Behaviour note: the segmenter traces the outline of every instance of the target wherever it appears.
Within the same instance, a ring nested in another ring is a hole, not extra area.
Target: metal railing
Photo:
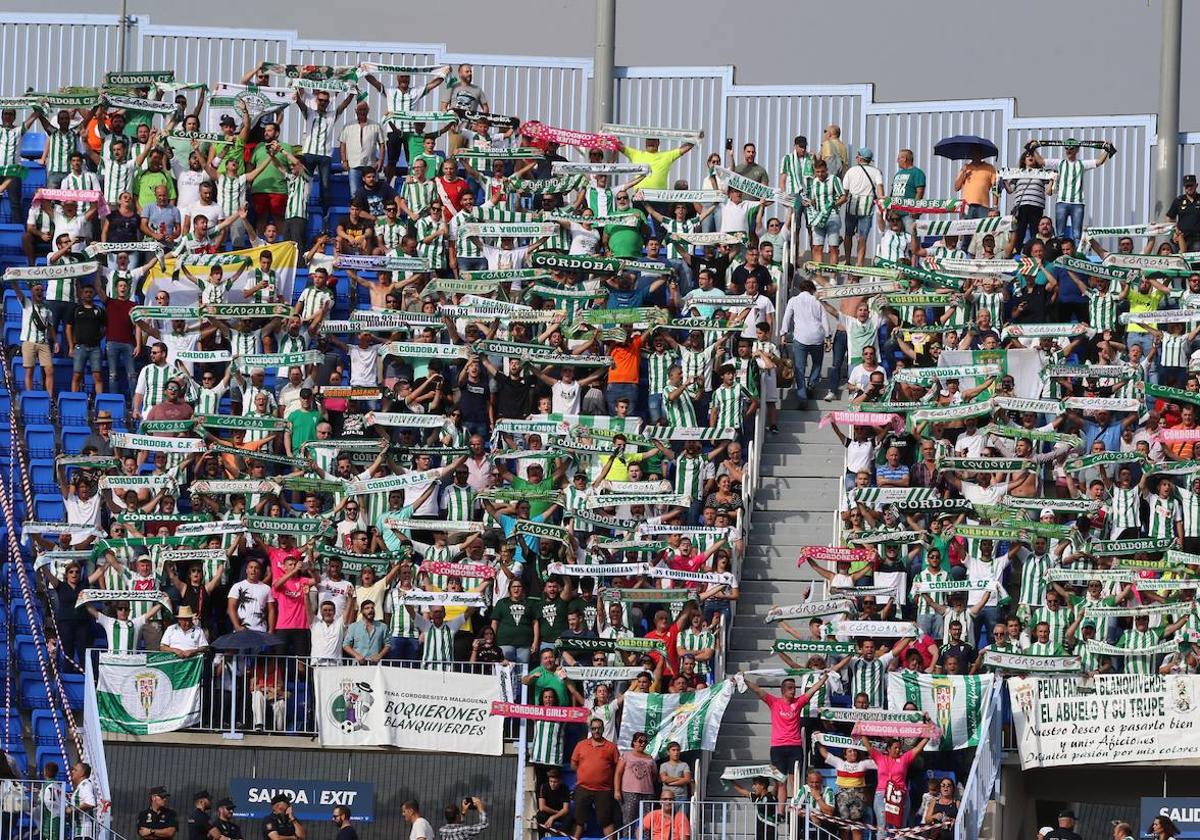
[[[661,800],[642,802],[639,821],[623,828],[633,827],[634,834],[619,834],[621,838],[632,837],[638,840],[662,837],[678,838],[688,836],[694,840],[749,840],[756,838],[773,837],[786,840],[788,829],[787,812],[781,812],[778,802],[756,803],[745,800],[704,801],[696,800],[683,803]],[[684,824],[688,833],[684,834]]]
[[[0,779],[0,836],[7,840],[62,840],[80,835],[75,825],[67,826],[67,784],[56,781],[29,781]]]
[[[337,665],[371,668],[375,665],[358,665],[351,659],[322,659],[274,654],[228,655],[217,654],[206,657],[200,689],[198,723],[180,731],[218,733],[229,739],[239,739],[249,733],[258,735],[317,736],[315,669]],[[449,662],[435,666],[460,673],[493,674],[499,666],[489,663]],[[378,664],[388,667],[419,669],[432,669],[434,665],[412,660],[385,660]],[[518,664],[512,668],[513,691],[509,697],[521,697],[520,677],[524,675],[524,665]],[[505,740],[512,742],[518,741],[520,728],[514,725],[505,727]],[[89,651],[94,657],[100,651]]]

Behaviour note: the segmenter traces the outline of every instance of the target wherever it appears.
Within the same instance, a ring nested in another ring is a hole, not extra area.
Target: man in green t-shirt
[[[289,428],[288,435],[285,439],[286,453],[289,457],[301,452],[304,443],[317,439],[316,428],[322,417],[321,410],[314,406],[313,392],[311,388],[305,387],[299,391],[299,405],[286,415]]]
[[[287,187],[285,175],[287,168],[281,159],[278,126],[272,122],[264,126],[264,140],[255,146],[251,161],[251,170],[257,169],[264,162],[271,160],[274,164],[266,166],[251,184],[252,200],[256,224],[261,228],[269,220],[283,222],[286,207]]]
[[[626,215],[625,223],[606,225],[603,229],[603,236],[611,256],[619,258],[634,259],[641,259],[645,240],[643,234],[647,225],[645,212],[631,207],[628,192],[620,192],[616,198],[616,208],[613,215]]]
[[[533,688],[529,696],[540,697],[543,689],[550,689],[556,692],[559,705],[566,705],[568,701],[567,690],[564,682],[556,673],[559,669],[558,655],[551,649],[541,650],[540,659],[540,665],[532,670],[521,679],[522,683]]]
[[[901,149],[897,156],[898,169],[894,174],[890,194],[890,198],[907,199],[922,199],[925,195],[927,181],[924,171],[914,165],[914,153],[908,149]],[[911,234],[913,226],[919,214],[900,213],[900,218],[906,232]]]
[[[174,202],[177,198],[177,193],[174,179],[166,168],[165,161],[165,154],[161,148],[152,148],[147,157],[147,168],[137,175],[135,197],[139,208],[148,207],[156,203],[155,188],[159,186],[166,186],[170,201]],[[151,135],[150,143],[155,142],[155,135]]]
[[[542,596],[537,602],[535,612],[539,627],[539,644],[544,649],[554,646],[567,623],[566,619],[568,602],[561,597],[561,583],[559,577],[551,576],[544,583]]]

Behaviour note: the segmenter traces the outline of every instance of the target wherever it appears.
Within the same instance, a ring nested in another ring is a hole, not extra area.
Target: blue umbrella
[[[974,135],[957,135],[940,140],[934,147],[934,155],[956,160],[968,160],[973,158],[976,152],[982,150],[980,156],[984,158],[998,156],[999,152],[995,144],[990,140]]]

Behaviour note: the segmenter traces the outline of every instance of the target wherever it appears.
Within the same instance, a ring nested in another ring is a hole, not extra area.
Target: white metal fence
[[[1102,136],[1121,148],[1116,160],[1090,176],[1088,224],[1112,225],[1145,220],[1152,209],[1150,169],[1156,122],[1154,115],[1042,118],[1016,116],[1014,99],[876,103],[871,84],[746,86],[735,84],[733,67],[640,67],[616,68],[614,88],[615,117],[619,122],[704,129],[705,140],[675,171],[695,186],[705,173],[704,160],[709,152],[723,152],[725,138],[733,139],[737,157],[745,141],[757,144],[759,161],[777,179],[779,162],[796,134],[805,134],[815,150],[827,124],[841,125],[843,141],[852,149],[864,145],[874,149],[876,163],[890,176],[898,150],[910,147],[929,178],[927,196],[949,196],[958,164],[932,156],[932,145],[944,135],[972,133],[991,137],[1000,149],[999,165],[1013,165],[1023,143],[1031,137]],[[126,70],[171,68],[182,81],[236,81],[261,60],[285,63],[352,63],[363,61],[473,64],[476,80],[488,92],[493,110],[575,129],[589,128],[592,64],[590,58],[456,54],[440,43],[308,41],[292,30],[264,31],[154,24],[144,15],[128,31]],[[0,79],[0,96],[98,82],[106,69],[118,69],[118,19],[114,15],[0,14],[0,54],[5,56],[6,71]],[[1181,172],[1195,172],[1200,162],[1200,134],[1181,134]],[[298,120],[287,123],[290,138]]]
[[[69,813],[67,785],[57,781],[31,781],[0,779],[0,835],[7,840],[61,840],[82,835],[79,830],[87,820],[86,816],[80,817]]]

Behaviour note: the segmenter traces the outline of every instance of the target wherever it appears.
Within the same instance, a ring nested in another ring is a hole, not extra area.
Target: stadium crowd
[[[868,825],[930,825],[925,837],[950,837],[971,749],[925,751],[925,738],[848,741],[850,722],[820,709],[888,710],[888,671],[959,675],[993,671],[987,653],[1082,657],[1084,673],[1196,672],[1197,615],[1189,563],[1200,563],[1200,481],[1196,469],[1200,302],[1200,204],[1192,175],[1162,222],[1119,233],[1112,255],[1085,226],[1088,173],[1118,152],[1111,144],[1066,143],[1057,159],[1033,141],[1015,170],[998,170],[975,148],[952,185],[930,185],[906,149],[888,182],[869,148],[848,149],[831,124],[811,150],[803,135],[771,174],[750,142],[709,154],[709,175],[697,189],[672,179],[671,166],[703,139],[637,128],[585,135],[493,113],[468,64],[413,73],[356,68],[389,105],[382,119],[341,84],[335,68],[302,68],[293,99],[255,115],[240,98],[204,133],[205,93],[152,82],[61,109],[35,97],[0,110],[0,184],[11,218],[26,218],[24,252],[34,272],[8,271],[6,305],[18,310],[24,422],[42,390],[64,452],[69,417],[89,424],[79,446],[38,474],[38,447],[27,481],[57,489],[62,528],[25,528],[61,661],[81,665],[89,647],[207,657],[220,672],[216,638],[243,629],[273,634],[273,653],[321,663],[397,661],[432,668],[521,663],[532,704],[587,708],[587,737],[568,724],[538,720],[530,742],[540,830],[580,835],[590,818],[608,832],[660,801],[643,826],[653,837],[677,837],[693,784],[690,758],[676,743],[651,756],[645,732],[617,751],[620,709],[627,692],[683,694],[717,683],[737,591],[748,452],[758,411],[775,434],[782,388],[851,404],[830,419],[846,455],[842,545],[807,554],[833,605],[774,614],[797,645],[775,645],[788,671],[780,696],[739,675],[771,708],[773,769],[732,787],[762,805],[762,830],[775,833],[776,801],[819,812],[825,826],[859,839]],[[273,732],[295,727],[281,673],[265,664],[250,678],[252,727]],[[42,129],[45,190],[23,191],[22,134]],[[241,81],[266,87],[290,69],[264,63]],[[881,622],[881,632],[839,633],[837,616]],[[783,276],[793,246],[814,258],[795,278]],[[55,358],[72,358],[70,387],[55,389]],[[281,122],[303,122],[300,146],[280,143]],[[573,668],[618,669],[613,679],[571,678]],[[279,245],[295,243],[297,267],[281,267]],[[812,768],[802,784],[786,779],[798,761]]]

